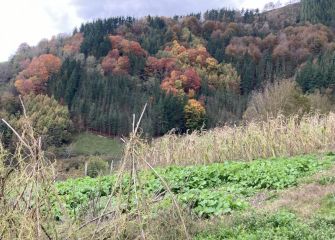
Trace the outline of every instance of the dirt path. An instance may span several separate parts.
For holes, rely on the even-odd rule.
[[[271,194],[267,193],[261,193],[257,195],[251,200],[251,204],[258,209],[262,211],[269,212],[275,211],[281,208],[285,208],[294,210],[297,214],[303,217],[308,217],[315,213],[320,207],[321,202],[327,195],[331,194],[335,194],[335,183],[330,184],[326,185],[322,185],[317,181],[323,177],[335,176],[335,166],[331,169],[323,172],[313,176],[311,179],[310,183],[305,184],[279,192],[277,196],[274,200],[267,200]]]

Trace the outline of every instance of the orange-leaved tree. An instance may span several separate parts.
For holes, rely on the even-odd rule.
[[[107,56],[103,58],[101,65],[103,70],[105,74],[113,73],[114,74],[128,74],[130,66],[129,60],[128,56],[120,56],[119,50],[115,49],[114,49],[110,51]]]
[[[195,94],[200,88],[201,80],[198,74],[194,68],[190,67],[183,70],[174,70],[162,81],[161,88],[167,92],[176,95],[184,96],[186,94],[190,97],[188,98],[193,98]]]
[[[80,52],[80,48],[82,43],[84,39],[83,34],[81,33],[76,33],[76,34],[69,38],[63,48],[63,52],[68,55],[73,55],[71,54],[79,53]]]
[[[32,92],[37,93],[42,93],[46,90],[46,86],[47,82],[51,75],[56,73],[60,70],[61,64],[61,59],[51,54],[43,54],[38,57],[34,58],[28,66],[28,67],[19,73],[17,77],[15,82],[15,86],[21,94],[27,94]]]

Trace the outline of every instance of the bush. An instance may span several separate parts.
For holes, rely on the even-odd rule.
[[[87,171],[87,175],[93,178],[98,177],[96,176],[102,175],[106,173],[108,169],[108,162],[104,160],[99,157],[92,157],[88,160]]]
[[[58,147],[66,143],[69,143],[71,139],[71,135],[73,131],[73,126],[72,122],[70,118],[70,114],[67,107],[60,105],[52,96],[51,98],[45,95],[31,95],[23,96],[23,100],[27,114],[33,125],[34,130],[36,134],[42,137],[42,141],[45,147],[55,146]],[[22,129],[25,123],[25,118],[23,114],[14,126],[17,129]]]
[[[244,119],[249,121],[255,119],[261,120],[265,120],[269,118],[275,118],[281,114],[285,116],[290,116],[290,115],[299,113],[302,114],[309,111],[310,107],[309,100],[296,85],[294,81],[287,79],[271,83],[267,83],[262,91],[253,91],[250,101],[246,110],[243,117]]]

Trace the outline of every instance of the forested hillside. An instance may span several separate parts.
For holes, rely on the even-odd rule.
[[[201,128],[207,129],[227,123],[239,123],[243,118],[244,112],[253,105],[254,95],[270,83],[280,82],[284,79],[296,80],[292,91],[284,91],[292,94],[288,113],[301,111],[308,112],[322,100],[332,105],[335,79],[334,1],[304,0],[300,2],[270,11],[248,10],[215,9],[183,16],[166,17],[150,16],[138,19],[130,17],[113,17],[106,19],[100,19],[83,24],[70,35],[61,34],[49,40],[43,40],[36,46],[21,45],[9,61],[0,65],[0,89],[3,93],[1,99],[1,115],[6,116],[16,123],[20,115],[20,104],[14,96],[20,94],[32,99],[34,95],[47,95],[68,109],[73,124],[65,129],[90,130],[110,135],[126,135],[131,131],[132,113],[139,113],[144,105],[149,104],[142,123],[144,133],[148,136],[160,136],[173,129],[180,133]],[[286,112],[280,107],[277,112]],[[270,102],[280,101],[271,98]]]

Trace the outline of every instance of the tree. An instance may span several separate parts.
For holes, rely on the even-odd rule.
[[[301,12],[302,20],[308,21],[312,23],[322,23],[326,25],[335,24],[335,1],[331,0],[302,0],[301,3]]]
[[[217,60],[210,56],[206,48],[199,44],[196,48],[187,48],[175,41],[174,40],[171,47],[166,48],[165,50],[171,57],[175,59],[176,64],[174,65],[176,69],[171,71],[169,75],[162,81],[162,89],[168,92],[172,92],[174,94],[187,94],[191,98],[193,98],[195,93],[199,92],[201,83],[204,79],[207,79],[210,85],[215,88],[225,88],[235,92],[239,92],[240,86],[240,78],[236,71],[232,65],[223,63],[219,64]],[[153,66],[159,65],[159,61],[154,59],[150,59]]]
[[[186,128],[193,131],[194,130],[198,130],[202,128],[205,124],[206,118],[206,113],[205,109],[202,104],[198,101],[194,99],[190,99],[184,109],[185,115]]]
[[[34,95],[30,94],[23,97],[23,101],[26,109],[27,115],[30,119],[34,129],[38,135],[42,137],[42,142],[45,147],[52,146],[59,146],[70,141],[73,128],[72,123],[70,119],[70,115],[67,107],[60,105],[56,100],[45,95]],[[24,124],[25,119],[22,115],[18,120],[16,124],[20,128]]]
[[[157,76],[161,78],[162,77],[166,75],[173,70],[176,69],[176,59],[171,57],[170,58],[164,57],[159,59],[155,57],[148,57],[145,70],[147,75],[150,76]]]
[[[112,50],[108,54],[106,57],[104,57],[101,64],[105,74],[113,73],[116,74],[126,74],[137,75],[144,71],[146,60],[147,53],[141,46],[138,42],[126,40],[126,39],[119,35],[110,35],[109,39],[112,46]]]
[[[201,81],[201,80],[198,74],[194,68],[188,68],[183,71],[181,71],[175,70],[171,72],[171,74],[162,81],[161,88],[168,93],[171,93],[175,95],[183,96],[187,93],[190,98],[193,98],[195,93],[200,89]]]
[[[12,66],[9,62],[2,62],[4,63],[0,63],[0,85],[1,83],[5,83],[9,82],[9,81],[12,77],[13,73]]]
[[[106,75],[111,73],[116,74],[128,74],[129,72],[130,65],[129,58],[128,56],[120,56],[119,50],[115,49],[113,49],[113,50],[109,52],[107,56],[103,58],[101,65]]]
[[[60,70],[61,64],[61,59],[51,54],[43,54],[38,57],[33,59],[26,69],[19,73],[15,82],[15,86],[21,94],[28,94],[31,92],[37,93],[42,93],[46,90],[46,86],[47,82],[51,75],[56,73]]]
[[[84,39],[83,34],[81,33],[77,33],[73,35],[64,46],[63,50],[65,54],[70,55],[74,54],[79,53],[80,49],[80,47]]]
[[[140,56],[144,57],[148,55],[147,54],[146,52],[141,46],[138,42],[134,41],[130,41],[119,35],[110,35],[109,38],[112,48],[115,49],[119,50],[122,54],[126,54],[127,55],[131,53],[135,54],[136,56]]]
[[[0,119],[4,119],[11,124],[16,122],[17,121],[17,117],[20,113],[21,107],[18,98],[16,98],[13,94],[8,92],[4,92],[0,97]],[[1,121],[0,124],[0,140],[5,146],[6,147],[11,147],[12,145],[12,139],[13,133],[8,127],[8,126]]]
[[[322,90],[320,89],[334,88],[335,80],[335,53],[329,53],[325,54],[321,56],[315,61],[310,60],[297,72],[296,80],[304,92],[312,92],[317,89]]]

